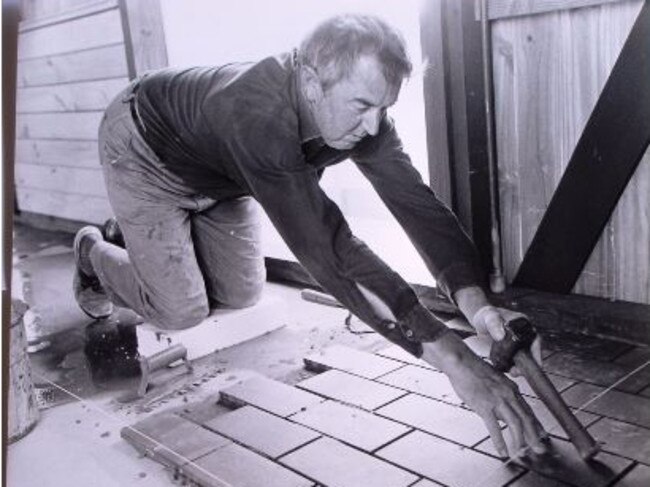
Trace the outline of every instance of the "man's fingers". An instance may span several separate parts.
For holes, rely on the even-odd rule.
[[[542,454],[546,451],[546,447],[542,442],[542,438],[546,437],[546,433],[544,429],[527,402],[523,398],[519,398],[512,406],[515,412],[520,416],[523,427],[526,444],[537,454]]]
[[[505,336],[505,332],[504,327],[505,322],[499,312],[495,308],[494,310],[485,314],[485,321],[486,329],[489,334],[493,340],[498,341],[502,340]]]
[[[507,425],[512,439],[512,446],[513,450],[510,456],[515,457],[520,455],[520,451],[525,448],[524,432],[521,420],[508,403],[503,403],[498,408],[497,413],[504,421]]]
[[[539,335],[538,335],[534,341],[531,347],[531,353],[533,358],[540,366],[542,365],[541,346],[541,339]]]
[[[483,420],[487,428],[494,446],[497,452],[500,456],[504,458],[508,457],[508,453],[505,441],[503,437],[502,431],[498,423],[496,416],[491,412],[482,417]]]

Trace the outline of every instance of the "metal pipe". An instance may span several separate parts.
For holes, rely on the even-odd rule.
[[[490,287],[493,292],[498,293],[505,291],[505,277],[503,273],[502,258],[498,182],[498,173],[496,147],[496,140],[494,128],[492,60],[491,51],[491,39],[487,9],[487,0],[480,0],[480,6],[482,46],[483,79],[485,106],[488,165],[490,198],[492,257],[492,268],[490,272]]]

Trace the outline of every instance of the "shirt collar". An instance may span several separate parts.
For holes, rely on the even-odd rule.
[[[295,92],[297,100],[299,124],[300,138],[303,143],[320,137],[320,133],[310,109],[301,88],[300,66],[297,49],[294,49],[292,53],[292,64],[294,75],[294,80]]]

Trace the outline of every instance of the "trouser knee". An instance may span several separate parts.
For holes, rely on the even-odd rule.
[[[155,324],[161,328],[167,330],[183,330],[197,325],[203,321],[209,314],[210,310],[206,298],[200,302],[192,303],[180,303],[176,306],[167,306],[165,310],[161,310],[156,313],[155,320]]]
[[[258,281],[250,282],[243,286],[238,286],[238,288],[229,293],[227,297],[222,297],[220,304],[225,307],[237,309],[250,307],[258,303],[262,297],[264,285],[264,280]]]

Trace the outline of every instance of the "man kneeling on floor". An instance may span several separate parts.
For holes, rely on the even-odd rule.
[[[78,232],[74,244],[77,267],[74,286],[78,303],[89,316],[97,318],[110,315],[113,304],[129,308],[162,329],[180,329],[196,325],[208,315],[211,305],[236,308],[251,306],[259,300],[265,279],[257,202],[262,206],[287,244],[309,273],[347,308],[382,335],[444,372],[463,401],[482,417],[500,454],[508,455],[498,422],[503,419],[512,433],[515,447],[543,451],[543,430],[512,382],[478,357],[422,305],[409,285],[352,233],[338,207],[320,189],[319,180],[326,167],[351,158],[410,237],[438,283],[480,333],[501,340],[507,311],[490,306],[482,289],[473,246],[453,215],[423,182],[404,149],[388,112],[411,68],[402,36],[384,22],[372,16],[345,15],[326,20],[309,35],[297,50],[251,63],[187,69],[163,69],[135,80],[108,106],[99,131],[99,151],[110,202],[126,244],[126,250],[103,240],[100,230],[87,226]]]

